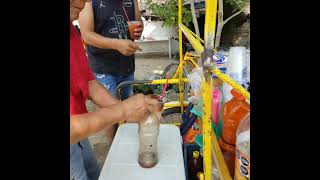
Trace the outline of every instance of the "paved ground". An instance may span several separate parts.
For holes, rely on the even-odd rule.
[[[168,57],[162,56],[164,57],[156,56],[151,56],[147,57],[139,56],[140,57],[136,57],[136,64],[135,79],[143,80],[144,79],[148,79],[153,73],[161,71],[169,64],[177,61],[173,59],[171,60],[170,61]],[[106,140],[105,133],[106,132],[102,131],[88,138],[93,148],[95,154],[98,160],[98,162],[101,168],[102,168],[104,162],[108,153],[110,146]],[[87,101],[87,107],[89,111],[94,111],[97,107],[89,101]]]

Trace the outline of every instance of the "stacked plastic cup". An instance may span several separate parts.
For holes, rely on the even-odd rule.
[[[249,67],[247,52],[245,47],[231,47],[229,52],[229,56],[226,73],[228,75],[233,79],[243,86],[245,88],[246,88],[248,83],[249,83],[249,77],[248,73]],[[231,92],[230,92],[232,88],[231,86],[225,83],[223,85],[223,93],[225,98],[225,102],[231,100],[232,98]]]

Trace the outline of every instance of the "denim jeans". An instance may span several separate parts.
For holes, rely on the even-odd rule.
[[[100,173],[100,169],[98,165],[97,161],[93,153],[90,143],[88,139],[86,139],[74,144],[70,144],[70,180],[98,180]]]
[[[95,74],[96,78],[112,95],[112,96],[116,97],[116,89],[118,85],[122,82],[126,81],[130,81],[134,80],[134,75],[133,73],[125,76],[117,76],[106,74]],[[132,95],[133,94],[133,90],[131,86],[124,86],[121,90],[120,95],[121,93],[121,98],[122,100],[126,99]]]

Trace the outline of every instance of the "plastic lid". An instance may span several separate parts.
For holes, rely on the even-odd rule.
[[[192,129],[196,131],[200,129],[199,125],[195,124],[193,124],[192,127]]]
[[[193,151],[193,158],[197,158],[195,159],[199,158],[199,151]]]
[[[233,89],[232,88],[231,93],[236,99],[241,100],[239,101],[245,100],[245,97],[240,94],[240,92],[235,89]]]

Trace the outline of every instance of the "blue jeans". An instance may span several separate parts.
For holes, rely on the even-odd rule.
[[[96,158],[95,158],[90,144],[88,139],[86,139],[74,144],[70,144],[70,180],[98,180],[100,173],[100,169],[97,162]]]
[[[117,76],[106,74],[95,74],[97,80],[111,93],[113,97],[116,97],[116,89],[118,85],[122,82],[126,81],[130,81],[134,80],[134,75],[133,73],[125,76]],[[132,95],[133,95],[133,88],[130,86],[124,86],[121,90],[120,95],[121,93],[121,100],[122,100],[126,99]]]

